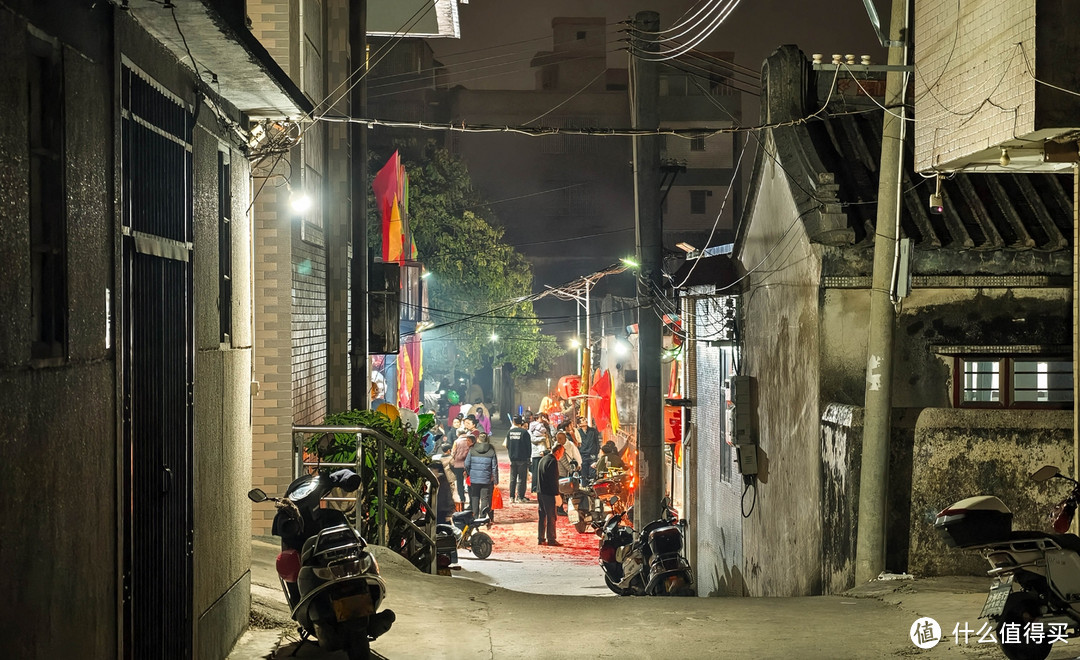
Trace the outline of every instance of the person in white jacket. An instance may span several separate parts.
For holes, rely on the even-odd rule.
[[[531,483],[530,490],[534,495],[537,494],[538,475],[537,470],[539,462],[545,451],[550,450],[551,446],[551,439],[549,435],[549,427],[538,420],[533,421],[529,427],[529,431],[531,439],[531,448],[530,467]]]

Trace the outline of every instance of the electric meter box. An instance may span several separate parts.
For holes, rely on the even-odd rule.
[[[758,448],[756,444],[736,445],[738,463],[740,474],[747,475],[754,475],[758,474],[758,455],[757,457]]]
[[[730,395],[732,404],[729,413],[728,420],[730,439],[730,444],[737,446],[754,444],[756,434],[753,425],[752,378],[748,376],[733,376],[730,380]]]

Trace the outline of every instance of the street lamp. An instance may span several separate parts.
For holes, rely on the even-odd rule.
[[[574,348],[583,347],[578,354],[578,367],[580,371],[582,392],[587,394],[591,386],[591,309],[590,292],[596,282],[606,276],[621,273],[630,268],[639,268],[638,264],[631,259],[623,258],[620,264],[615,264],[605,269],[580,278],[559,288],[548,287],[549,291],[545,292],[567,301],[574,300],[577,304],[577,332],[581,334],[581,310],[585,311],[584,339],[574,338],[570,342]],[[592,423],[591,410],[585,405],[585,414],[588,424]]]

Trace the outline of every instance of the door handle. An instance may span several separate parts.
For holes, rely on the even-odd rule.
[[[173,480],[173,472],[168,466],[162,465],[162,474],[161,493],[164,494],[168,493],[171,489]]]

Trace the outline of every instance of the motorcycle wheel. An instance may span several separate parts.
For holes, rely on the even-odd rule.
[[[491,538],[486,533],[478,532],[472,536],[470,548],[475,556],[480,559],[485,559],[489,557],[493,548],[493,543]]]
[[[370,660],[371,656],[370,649],[370,642],[365,631],[351,633],[347,638],[345,645],[345,649],[349,660]]]
[[[1052,649],[1052,642],[1033,643],[1025,642],[1022,633],[1023,626],[1037,619],[1040,606],[1040,599],[1034,593],[1019,592],[1011,594],[1000,617],[995,622],[998,644],[1003,654],[1010,660],[1044,660],[1050,653]],[[1013,643],[1001,643],[1002,634],[1005,624],[1017,625],[1021,627],[1020,641]]]
[[[579,533],[584,533],[589,530],[590,526],[589,522],[585,520],[579,519],[574,525],[575,530]]]
[[[633,590],[620,588],[617,583],[613,582],[606,574],[605,577],[605,583],[611,591],[620,596],[628,596],[633,595]]]

